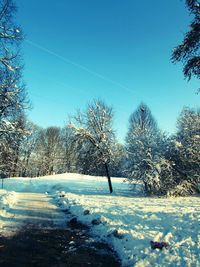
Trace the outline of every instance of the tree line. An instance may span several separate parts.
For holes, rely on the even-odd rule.
[[[50,127],[43,129],[31,122],[27,120],[25,116],[19,118],[19,121],[15,121],[19,127],[20,134],[16,135],[13,142],[10,142],[13,136],[12,132],[8,134],[9,142],[5,139],[6,144],[4,153],[1,157],[1,176],[6,177],[18,176],[27,177],[33,177],[63,173],[68,172],[73,172],[91,175],[107,176],[109,184],[110,192],[112,192],[111,176],[122,177],[127,177],[126,181],[133,185],[133,189],[136,183],[143,183],[145,193],[149,195],[184,195],[198,193],[198,184],[200,181],[199,169],[200,171],[200,109],[184,108],[179,117],[177,123],[177,130],[176,134],[170,136],[161,131],[157,125],[156,121],[147,105],[142,102],[138,107],[131,115],[129,121],[129,126],[124,145],[120,144],[117,140],[113,126],[113,109],[100,100],[93,100],[83,112],[77,112],[63,128],[55,127]]]

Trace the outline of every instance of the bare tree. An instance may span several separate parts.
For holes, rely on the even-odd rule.
[[[77,170],[77,166],[78,150],[78,145],[75,139],[74,133],[71,128],[70,130],[68,127],[65,127],[61,132],[62,151],[62,162],[61,171],[64,172],[76,172]]]
[[[36,152],[37,156],[36,161],[38,162],[39,172],[40,175],[46,175],[46,174],[50,175],[54,173],[54,172],[57,173],[59,163],[60,165],[62,161],[61,151],[62,153],[61,132],[60,128],[56,127],[49,127],[46,129],[42,130],[39,136],[39,141],[37,145]]]
[[[23,139],[19,148],[20,162],[20,175],[25,177],[29,175],[30,176],[34,176],[37,174],[34,170],[33,172],[33,168],[37,169],[37,166],[35,166],[35,161],[32,159],[34,159],[37,145],[39,142],[39,137],[41,132],[41,128],[33,123],[29,121],[26,121],[25,124],[26,134]]]
[[[108,181],[110,193],[113,191],[109,169],[109,165],[112,158],[112,150],[113,142],[115,141],[115,137],[114,132],[112,128],[112,124],[113,114],[112,108],[108,107],[103,101],[98,100],[94,100],[91,104],[89,104],[85,112],[82,113],[80,112],[75,116],[73,122],[68,125],[69,128],[73,130],[76,137],[77,142],[81,143],[84,146],[92,146],[93,154],[96,160],[96,166],[104,165],[105,171]],[[90,168],[90,166],[87,167]]]

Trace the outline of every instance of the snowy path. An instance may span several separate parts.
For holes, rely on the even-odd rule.
[[[51,197],[45,194],[39,193],[17,193],[17,198],[18,200],[14,207],[9,209],[10,216],[8,220],[4,225],[3,231],[0,235],[0,266],[3,267],[38,267],[54,266],[62,267],[66,266],[71,267],[86,266],[95,267],[119,267],[120,265],[113,251],[107,244],[97,241],[89,235],[89,228],[81,223],[71,225],[67,223],[72,216],[70,213],[65,210],[66,214],[59,209],[52,201]]]
[[[54,204],[52,203],[52,199],[48,195],[40,193],[17,193],[17,198],[18,200],[14,207],[9,210],[10,218],[8,222],[2,231],[8,235],[14,233],[18,230],[25,225],[31,226],[37,228],[62,228],[66,227],[66,221],[67,219],[65,214],[61,212],[59,208]]]

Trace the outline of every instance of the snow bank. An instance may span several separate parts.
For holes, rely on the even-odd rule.
[[[79,174],[70,173],[61,174],[57,175],[49,176],[34,178],[10,178],[4,180],[4,189],[12,191],[21,192],[34,192],[42,193],[46,192],[50,193],[59,190],[79,194],[95,194],[102,195],[100,194],[106,195],[105,194],[109,195],[109,192],[107,178],[105,177],[92,176]],[[130,190],[128,185],[123,182],[125,178],[112,178],[113,186],[115,193],[113,194],[124,195],[130,195]]]
[[[199,197],[169,199],[153,198],[135,198],[119,196],[83,195],[62,192],[58,194],[57,198],[63,208],[69,208],[72,213],[76,215],[78,219],[90,226],[94,235],[98,236],[105,241],[111,244],[117,252],[121,259],[124,266],[200,266],[200,258],[199,254],[200,246],[200,235],[199,230],[200,216]],[[170,243],[168,249],[158,250],[152,250],[150,244],[151,240],[160,242],[163,241]]]
[[[14,206],[17,200],[17,194],[14,192],[8,192],[5,190],[0,190],[0,229],[1,231],[4,225],[5,225],[6,221],[8,221],[10,217],[9,210],[11,208]]]
[[[4,190],[0,190],[0,208],[3,209],[8,209],[12,207],[13,207],[17,200],[17,197],[16,192],[8,192]]]

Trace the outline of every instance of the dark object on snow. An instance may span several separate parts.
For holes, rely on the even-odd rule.
[[[90,213],[90,211],[88,210],[84,210],[83,214],[85,215],[89,215]]]
[[[123,237],[125,236],[116,229],[115,230],[111,232],[112,233],[107,236],[109,237],[114,236],[116,238],[121,239],[125,238]]]
[[[61,210],[63,211],[62,212],[66,213],[67,214],[71,214],[70,210],[68,209],[70,208],[65,208]]]
[[[81,223],[83,222],[77,221],[79,220],[75,217],[72,218],[72,219],[67,222],[69,223],[67,223],[70,228],[74,229],[78,229],[80,232],[80,228],[82,230],[89,230],[89,226],[85,224]]]
[[[102,223],[101,219],[99,218],[95,219],[93,219],[91,223],[94,225],[98,225]]]
[[[150,241],[151,247],[153,249],[158,249],[162,250],[164,247],[166,248],[170,245],[166,242],[160,242]]]
[[[72,227],[77,225],[77,218],[75,217],[73,218],[69,221],[69,225],[72,226]]]

